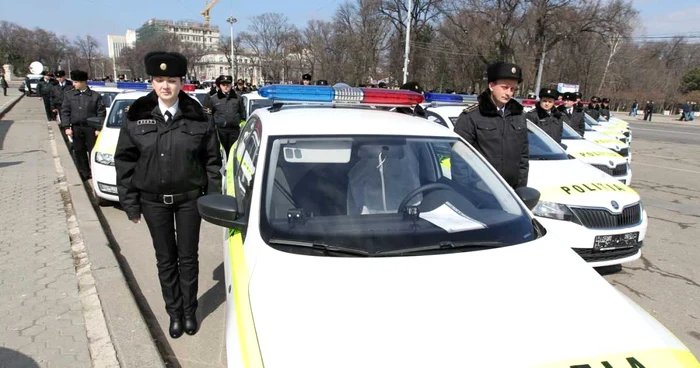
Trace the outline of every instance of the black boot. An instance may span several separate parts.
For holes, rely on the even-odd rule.
[[[195,313],[191,315],[187,316],[184,317],[184,331],[189,335],[195,335],[197,331],[198,325]]]
[[[169,331],[171,338],[176,339],[183,335],[184,327],[183,321],[181,317],[171,317]]]

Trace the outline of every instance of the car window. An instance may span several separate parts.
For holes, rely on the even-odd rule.
[[[530,160],[564,160],[568,159],[568,156],[564,149],[546,133],[532,124],[528,123],[529,155]]]
[[[117,128],[121,127],[122,123],[126,119],[126,115],[128,108],[136,99],[123,99],[113,101],[113,106],[111,106],[108,118],[107,117],[106,128]]]
[[[292,241],[305,241],[356,248],[369,252],[386,252],[437,244],[444,241],[472,242],[482,245],[505,246],[535,239],[531,221],[512,193],[493,170],[474,150],[456,138],[430,138],[363,136],[321,136],[317,137],[270,137],[261,207],[261,233],[266,240],[286,239]]]
[[[206,98],[207,94],[205,93],[190,93],[192,94],[188,94],[199,102],[201,106],[204,102]]]
[[[257,165],[256,164],[260,145],[261,131],[260,119],[255,118],[246,124],[238,140],[235,148],[234,165],[234,191],[238,204],[239,211],[244,214],[247,214],[250,206],[250,196]]]
[[[114,99],[118,94],[120,92],[97,92],[102,96],[104,105],[109,108],[114,100]]]
[[[248,114],[249,117],[255,110],[272,106],[273,103],[272,100],[266,99],[249,99],[247,115]]]
[[[594,119],[589,115],[584,113],[585,122],[588,124],[593,126],[600,125],[600,123]]]
[[[448,128],[448,126],[444,119],[439,115],[433,112],[429,112],[428,110],[427,114],[427,118],[431,121],[439,124],[447,128]],[[453,123],[454,125],[454,120]]]
[[[572,140],[576,140],[583,139],[572,127],[565,123],[561,125],[563,125],[562,139]]]

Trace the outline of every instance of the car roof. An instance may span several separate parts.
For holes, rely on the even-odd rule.
[[[308,135],[381,135],[443,137],[458,138],[455,133],[435,123],[423,118],[389,111],[358,107],[341,107],[295,105],[283,107],[280,111],[272,112],[268,109],[259,109],[252,114],[259,117],[262,122],[262,130],[264,135],[272,136],[279,135],[291,136]]]
[[[440,114],[444,114],[450,117],[457,117],[463,112],[467,105],[445,105],[443,106],[427,107],[426,110],[429,111],[433,111]]]
[[[121,100],[127,100],[134,99],[134,100],[147,95],[150,91],[127,91],[129,92],[124,92],[120,93],[115,96],[114,101]]]
[[[97,86],[93,87],[90,87],[91,90],[98,92],[122,92],[126,90],[115,87],[106,87]]]
[[[251,92],[243,94],[244,97],[245,95],[248,99],[253,100],[263,100],[267,99],[267,98],[260,96],[258,92],[256,91],[252,91],[254,92]]]

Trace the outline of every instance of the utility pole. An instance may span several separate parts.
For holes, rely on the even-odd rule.
[[[542,53],[541,53],[538,67],[538,71],[537,75],[535,88],[534,92],[537,96],[538,95],[541,87],[541,82],[543,71],[543,66],[546,54],[543,47]]]
[[[231,49],[230,53],[231,61],[231,68],[235,70],[231,73],[233,78],[234,78],[234,84],[237,77],[237,68],[234,50],[233,28],[233,24],[237,22],[237,19],[232,16],[229,16],[226,20],[230,25],[230,45]]]
[[[412,9],[413,5],[412,0],[408,0],[408,4],[407,21],[406,28],[405,51],[404,61],[403,76],[403,83],[406,83],[408,78],[408,68],[410,52],[410,32],[412,20]]]

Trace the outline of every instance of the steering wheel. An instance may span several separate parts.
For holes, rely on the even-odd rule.
[[[444,183],[428,183],[430,184],[423,185],[419,187],[407,194],[405,198],[400,202],[398,209],[398,213],[403,213],[404,210],[409,201],[419,194],[427,191],[431,191],[440,189],[444,189],[453,191],[454,189],[450,186]]]

